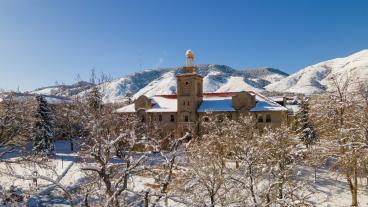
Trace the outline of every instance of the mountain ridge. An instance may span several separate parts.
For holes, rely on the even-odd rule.
[[[132,73],[98,85],[103,95],[104,102],[118,102],[129,96],[133,96],[133,98],[143,95],[152,96],[158,94],[172,94],[176,92],[176,75],[183,72],[183,67],[164,67],[166,68],[152,69],[146,69],[142,71]],[[204,77],[204,91],[209,92],[214,92],[222,87],[222,91],[226,89],[226,85],[230,79],[235,77],[242,87],[237,90],[257,90],[262,91],[266,85],[279,80],[287,76],[288,74],[278,69],[265,67],[263,68],[247,69],[237,70],[227,65],[213,64],[198,64],[196,67],[196,72]],[[47,87],[42,87],[31,92],[36,93],[44,93],[48,95],[64,95],[68,93],[64,90],[59,90],[64,92],[62,93],[57,91],[58,86],[51,86]],[[79,87],[74,87],[70,87],[75,91],[79,90]],[[69,88],[64,85],[62,89]],[[234,86],[228,88],[232,90]],[[71,93],[72,95],[76,95],[75,93]],[[89,89],[87,87],[85,91]]]
[[[333,89],[332,79],[335,78],[341,80],[348,78],[355,82],[358,81],[368,81],[368,49],[364,49],[345,57],[336,58],[320,62],[316,64],[308,66],[289,76],[282,80],[273,83],[266,86],[265,89],[269,91],[286,92],[310,94],[319,93],[325,92]]]

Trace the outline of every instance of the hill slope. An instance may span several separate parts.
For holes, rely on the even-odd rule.
[[[176,75],[182,72],[182,68],[172,68],[152,69],[138,72],[110,81],[98,85],[103,95],[104,102],[118,102],[123,100],[130,96],[134,98],[141,96],[139,95],[153,96],[159,94],[172,94],[176,93]],[[198,74],[202,75],[204,78],[204,92],[217,92],[235,91],[250,90],[263,91],[265,86],[276,81],[278,81],[288,76],[288,74],[276,69],[268,68],[236,70],[226,65],[206,64],[196,66]],[[50,86],[37,89],[31,92],[38,94],[66,96],[72,96],[86,92],[94,85],[87,82],[81,82],[76,84],[70,85]]]
[[[286,78],[279,81],[266,86],[266,90],[273,91],[286,92],[303,93],[307,94],[318,93],[326,91],[332,89],[332,79],[335,78],[338,80],[345,80],[348,76],[350,80],[355,82],[362,81],[368,81],[368,50],[363,50],[346,57],[342,58],[338,58],[326,61],[307,67],[294,74],[293,74]]]
[[[197,65],[197,73],[204,77],[204,92],[209,92],[222,91],[220,92],[231,91],[254,90],[263,91],[265,86],[271,83],[284,78],[289,75],[276,69],[267,68],[244,70],[236,70],[228,66],[220,65],[207,64],[205,65]],[[152,96],[158,94],[172,94],[176,93],[176,75],[181,72],[181,68],[165,68],[167,69],[148,70],[123,77],[110,82],[105,83],[100,86],[104,94],[104,102],[115,102],[128,95],[133,95],[133,99],[143,95]]]

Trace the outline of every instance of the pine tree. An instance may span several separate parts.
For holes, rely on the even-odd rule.
[[[299,136],[300,140],[304,142],[304,144],[308,147],[312,144],[314,144],[317,140],[317,135],[315,131],[314,127],[309,117],[309,101],[307,98],[303,98],[301,102],[301,109],[298,114],[297,117],[298,117],[297,120],[300,126],[297,131],[299,134]]]
[[[33,149],[34,153],[39,154],[46,155],[50,155],[54,153],[54,143],[53,137],[54,139],[53,123],[54,125],[52,112],[46,100],[42,95],[38,95],[37,97],[36,95],[37,104],[38,104],[35,117],[36,118],[35,125],[33,129],[33,133],[32,137],[33,143]]]
[[[87,101],[90,112],[91,112],[96,115],[99,114],[100,111],[102,107],[102,96],[100,92],[98,87],[96,86],[91,89],[91,90],[87,95]]]

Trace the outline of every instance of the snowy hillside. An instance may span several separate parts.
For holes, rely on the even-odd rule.
[[[126,97],[131,96],[135,98],[141,95],[153,96],[159,94],[172,94],[176,93],[176,75],[182,72],[182,68],[178,67],[176,68],[166,68],[145,70],[141,72],[138,72],[98,85],[103,95],[103,99],[105,103],[123,101]],[[204,92],[216,92],[237,91],[248,90],[263,91],[268,84],[278,81],[288,76],[288,74],[276,69],[268,68],[236,70],[226,65],[206,64],[197,65],[197,73],[204,77]],[[93,84],[86,82],[79,82],[72,85],[61,85],[45,87],[37,89],[30,93],[38,94],[64,96],[68,97],[83,93],[91,88]]]
[[[305,93],[307,94],[323,92],[332,88],[332,78],[336,77],[338,81],[339,80],[344,80],[347,76],[352,82],[364,81],[368,81],[368,50],[363,50],[347,57],[342,58],[338,58],[326,61],[307,67],[292,75],[286,78],[272,84],[266,86],[265,88],[270,91]]]
[[[289,75],[276,69],[268,68],[241,70],[236,70],[230,67],[223,65],[205,64],[207,65],[197,65],[197,72],[204,77],[204,92],[213,92],[217,91],[221,92],[232,91],[251,90],[262,91],[266,85],[287,77]],[[181,72],[181,68],[165,68],[167,69],[146,70],[142,72],[135,73],[110,82],[108,82],[100,86],[103,92],[105,102],[113,102],[118,101],[128,95],[132,95],[134,99],[142,95],[152,96],[158,94],[174,94],[176,91],[176,75]]]
[[[30,93],[47,95],[58,96],[72,96],[77,94],[83,91],[87,90],[93,86],[93,84],[88,82],[82,81],[80,81],[76,83],[71,85],[64,85],[66,84],[52,86],[44,87],[36,89],[33,91]]]

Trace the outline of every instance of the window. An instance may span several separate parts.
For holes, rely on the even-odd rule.
[[[232,114],[230,112],[227,116],[228,120],[232,120]]]
[[[170,117],[170,121],[173,122],[175,121],[175,119],[174,115],[171,115]]]
[[[267,123],[271,122],[271,116],[272,115],[268,114],[266,116],[266,121]]]
[[[203,121],[205,122],[209,122],[209,117],[205,116],[204,118],[203,116]]]
[[[263,117],[264,116],[260,115],[258,117],[258,122],[261,123],[263,122]]]
[[[162,120],[162,115],[160,113],[159,116],[158,120],[161,122]]]
[[[188,122],[189,120],[189,119],[188,115],[185,115],[185,122]]]
[[[188,100],[187,105],[189,106],[190,105]]]
[[[145,121],[145,116],[141,116],[141,122],[144,123]]]

